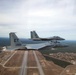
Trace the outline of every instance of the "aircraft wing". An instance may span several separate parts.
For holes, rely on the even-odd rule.
[[[36,44],[26,44],[26,48],[29,49],[38,49],[48,46],[53,47],[54,46],[51,42],[51,44],[48,42],[44,43]]]

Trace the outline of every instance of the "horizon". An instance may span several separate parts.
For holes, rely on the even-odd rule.
[[[31,0],[33,1],[29,0],[0,0],[0,37],[9,37],[9,32],[17,32],[17,34],[19,38],[24,38],[22,37],[30,38],[30,31],[32,30],[36,30],[39,36],[42,37],[46,37],[59,36],[68,40],[76,40],[76,20],[75,22],[76,18],[76,0]]]
[[[27,40],[31,40],[31,38],[23,38],[25,37],[21,38],[23,37],[19,38],[19,37],[17,38],[21,39],[25,40],[23,39]],[[61,42],[66,41],[76,41],[76,40],[72,39],[73,40],[69,40],[65,39],[66,40],[62,40]],[[1,38],[6,39],[11,39],[8,37],[0,37],[1,40]]]

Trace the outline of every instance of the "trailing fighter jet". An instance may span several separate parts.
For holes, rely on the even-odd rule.
[[[53,47],[54,45],[54,43],[45,42],[33,44],[22,44],[22,43],[19,38],[18,38],[14,32],[10,32],[12,33],[9,33],[10,41],[10,46],[5,46],[4,49],[9,50],[24,49],[36,49],[37,50],[44,47],[49,46]]]
[[[37,33],[35,32],[37,31],[32,31],[30,32],[31,34],[31,39],[34,41],[50,41],[50,43],[53,43],[54,47],[53,45],[54,48],[59,47],[57,48],[62,47],[68,47],[68,45],[61,44],[60,41],[65,40],[65,39],[58,36],[54,36],[49,38],[43,38],[39,37]]]
[[[37,33],[35,31],[31,31],[31,39],[35,41],[56,41],[57,43],[57,40],[65,40],[65,39],[58,36],[54,36],[49,38],[43,38],[39,37]]]

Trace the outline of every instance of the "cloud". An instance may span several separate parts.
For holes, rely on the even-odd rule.
[[[30,30],[37,30],[37,33],[38,31],[40,35],[45,36],[43,33],[44,31],[48,37],[49,34],[56,34],[56,35],[58,34],[65,37],[70,33],[71,34],[67,36],[74,35],[76,31],[76,10],[75,12],[76,6],[76,0],[0,0],[0,32],[2,33],[7,33],[12,31],[19,32],[20,32],[19,36],[24,37],[26,33],[26,35],[27,38],[29,35],[27,33],[29,33]],[[5,36],[5,34],[4,35],[2,34],[1,36]],[[73,36],[69,37],[72,38],[73,38]],[[5,31],[3,29],[4,27]],[[23,36],[22,34],[23,32]]]

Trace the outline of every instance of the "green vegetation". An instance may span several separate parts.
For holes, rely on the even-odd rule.
[[[71,63],[60,60],[49,57],[45,56],[43,56],[47,59],[45,60],[52,61],[56,64],[64,68],[68,65],[73,65]]]
[[[65,41],[67,42],[63,42],[63,43],[68,45],[68,47],[56,48],[54,49],[56,50],[52,50],[51,47],[47,47],[42,49],[40,49],[40,52],[43,54],[55,53],[60,52],[64,52],[62,53],[67,52],[76,53],[76,41]]]
[[[51,47],[47,47],[39,50],[42,54],[45,54],[56,53],[60,52],[65,53],[65,52],[72,53],[76,53],[76,41],[66,41],[62,43],[69,45],[67,46],[69,47],[56,48],[54,49],[56,50],[52,50]],[[70,63],[61,61],[59,60],[57,60],[53,58],[47,57],[45,55],[45,57],[48,61],[52,61],[56,64],[60,66],[65,68],[67,65],[70,65]]]

